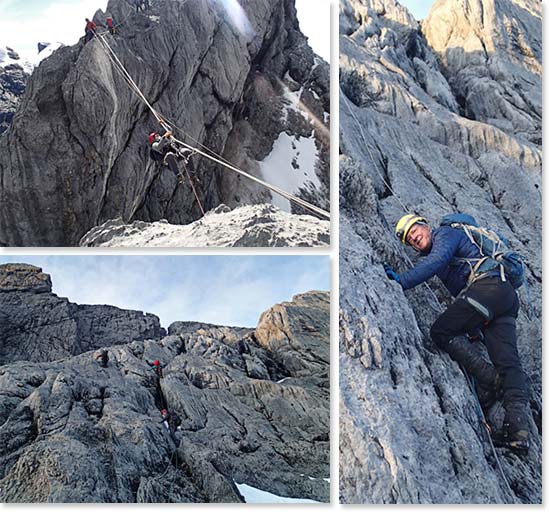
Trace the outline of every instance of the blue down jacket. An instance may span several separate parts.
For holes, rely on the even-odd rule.
[[[432,245],[430,251],[419,262],[415,267],[406,272],[400,274],[400,282],[404,290],[412,288],[437,275],[452,295],[456,297],[462,289],[466,286],[470,272],[470,268],[467,262],[453,262],[453,258],[481,258],[480,252],[477,246],[470,241],[464,230],[447,226],[443,226],[432,230]]]

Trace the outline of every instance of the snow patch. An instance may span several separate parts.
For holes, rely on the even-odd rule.
[[[303,89],[303,87],[298,90],[294,92],[290,90],[287,86],[284,86],[282,98],[283,98],[283,103],[284,105],[282,113],[282,119],[285,123],[288,119],[288,115],[289,111],[293,111],[297,113],[309,121],[309,118],[305,112],[300,108],[300,100]]]
[[[33,66],[37,66],[43,61],[49,57],[58,49],[64,45],[60,42],[54,42],[56,43],[51,43],[45,48],[37,54],[32,63]]]
[[[295,195],[303,188],[312,187],[316,189],[321,189],[321,183],[315,171],[315,165],[318,159],[318,152],[313,133],[308,137],[289,136],[286,132],[281,132],[275,142],[272,151],[263,161],[259,162],[262,178],[269,183]],[[283,211],[291,212],[290,201],[276,193],[272,193],[272,203]]]
[[[161,16],[151,15],[150,14],[149,19],[152,21],[156,23],[159,23],[160,17]]]
[[[239,484],[235,482],[235,483],[246,503],[321,503],[314,500],[302,498],[296,498],[284,497],[273,494],[245,484]]]
[[[278,381],[276,382],[278,383],[282,383],[289,379],[291,377],[286,377],[282,379]]]

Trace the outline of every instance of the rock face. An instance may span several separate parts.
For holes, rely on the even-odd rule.
[[[289,214],[272,205],[243,206],[231,211],[224,205],[220,205],[200,219],[185,226],[173,225],[164,220],[159,222],[147,223],[139,220],[127,225],[120,219],[109,221],[91,230],[82,239],[79,245],[86,247],[204,247],[208,246],[219,247],[282,247],[303,246],[307,247],[326,246],[330,245],[330,223],[308,215]]]
[[[19,54],[9,47],[0,47],[0,134],[4,133],[10,125],[23,93],[27,82],[29,69],[25,69],[24,65],[21,61]]]
[[[343,503],[541,503],[541,419],[542,405],[541,366],[541,228],[540,65],[541,5],[535,2],[444,0],[435,3],[427,19],[420,26],[405,8],[391,0],[341,0],[340,5],[340,122],[341,130],[340,199],[340,494]],[[498,469],[484,428],[480,426],[471,392],[457,365],[431,343],[428,329],[450,297],[436,279],[405,293],[384,275],[383,262],[404,272],[416,257],[393,237],[393,226],[405,211],[420,213],[436,225],[444,214],[458,210],[475,216],[481,224],[501,231],[525,258],[534,318],[527,318],[528,304],[525,292],[519,293],[522,306],[518,323],[519,347],[524,367],[531,380],[533,445],[525,458],[497,448],[511,493]],[[497,428],[501,427],[503,411],[499,403],[487,419]]]
[[[159,339],[164,333],[156,316],[136,311],[122,310],[113,306],[78,305],[56,295],[51,292],[51,281],[49,275],[42,273],[41,269],[30,265],[9,264],[0,266],[0,365],[15,361],[31,361],[36,362],[51,361],[83,353],[104,346],[110,346],[148,338]]]
[[[329,369],[328,358],[295,371],[305,353],[329,354],[328,293],[310,292],[263,314],[258,330],[178,321],[169,327],[170,335],[136,341],[128,334],[126,344],[105,345],[110,360],[104,369],[95,358],[97,351],[83,353],[52,362],[44,349],[42,362],[13,362],[0,368],[0,498],[4,502],[243,502],[235,483],[244,483],[280,496],[329,501]],[[164,407],[179,417],[179,429],[171,436],[159,413]],[[41,295],[28,292],[20,292],[20,304],[34,309],[33,298]],[[278,333],[282,328],[289,337],[286,345],[270,339],[266,332]],[[164,365],[162,378],[158,379],[150,364],[156,358]],[[12,311],[8,309],[5,321],[13,321]],[[282,310],[290,312],[280,319],[277,312]]]
[[[183,2],[159,0],[148,14],[137,13],[125,0],[110,0],[106,11],[122,24],[116,36],[105,35],[106,40],[155,109],[167,117],[179,139],[191,144],[202,144],[238,166],[328,210],[329,203],[329,66],[316,57],[299,29],[293,0],[242,1],[242,12],[225,11],[227,4],[202,0]],[[35,69],[8,134],[0,139],[0,245],[52,246],[75,245],[86,232],[110,219],[155,221],[163,218],[174,224],[190,223],[201,215],[189,186],[180,185],[173,174],[149,158],[148,133],[161,128],[140,98],[128,86],[101,40],[95,39],[88,44],[60,48]],[[199,194],[206,211],[222,203],[234,206],[275,201],[271,192],[197,154],[191,159],[200,179]],[[104,24],[105,15],[99,10],[93,20]]]

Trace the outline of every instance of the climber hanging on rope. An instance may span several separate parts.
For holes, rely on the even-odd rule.
[[[513,263],[509,270],[506,262],[485,255],[486,248],[479,245],[476,241],[473,225],[478,228],[473,217],[462,214],[452,214],[445,217],[441,226],[433,230],[423,217],[408,213],[397,222],[395,232],[401,242],[412,247],[424,257],[414,268],[399,274],[385,264],[386,275],[401,285],[404,290],[410,289],[437,275],[456,300],[435,320],[430,333],[435,344],[450,355],[456,361],[476,380],[479,399],[482,406],[486,411],[494,402],[501,387],[505,412],[502,430],[493,434],[494,444],[523,452],[527,451],[530,443],[528,413],[529,395],[526,375],[522,369],[517,347],[516,323],[519,307],[519,301],[515,289]],[[474,346],[465,336],[480,330],[492,364],[488,363],[474,350]],[[481,245],[488,239],[481,238]],[[496,258],[497,253],[494,249],[492,255]]]
[[[184,175],[179,168],[179,162],[184,166],[191,179],[195,183],[199,181],[195,174],[190,161],[190,157],[193,153],[190,149],[178,148],[172,144],[171,138],[173,134],[169,129],[163,136],[156,132],[152,132],[149,136],[149,142],[151,146],[150,157],[155,161],[162,161],[174,174],[181,184],[185,183],[185,179]]]
[[[97,26],[94,22],[87,18],[85,18],[86,23],[85,30],[85,43],[89,42],[94,36],[96,29],[97,31]]]

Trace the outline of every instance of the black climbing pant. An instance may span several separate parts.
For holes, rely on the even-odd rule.
[[[177,158],[175,154],[170,152],[166,155],[164,160],[168,166],[170,170],[174,173],[176,177],[180,177],[180,174],[178,166],[178,162]]]
[[[476,362],[480,357],[474,351],[472,345],[468,351],[468,341],[457,338],[478,328],[482,329],[484,340],[489,356],[501,378],[505,409],[527,406],[529,394],[526,375],[522,369],[517,347],[516,320],[519,308],[519,301],[515,291],[508,281],[504,282],[498,277],[487,277],[474,283],[456,299],[434,323],[431,329],[431,337],[438,347],[447,352],[470,372],[469,366],[473,366],[473,373],[475,378]],[[457,342],[458,357],[453,357],[453,347],[455,338]]]

